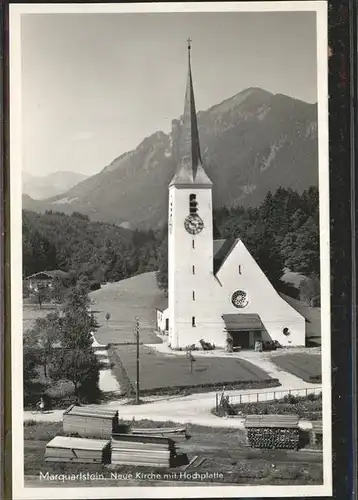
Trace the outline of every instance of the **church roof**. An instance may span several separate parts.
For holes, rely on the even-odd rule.
[[[292,307],[305,318],[306,322],[306,334],[308,339],[311,337],[320,337],[321,327],[321,312],[320,308],[316,307],[311,307],[307,304],[299,300],[293,298],[282,293],[279,293],[280,297]]]
[[[224,319],[225,325],[227,331],[244,331],[263,330],[264,326],[258,314],[238,313],[232,314],[225,314],[221,317]]]
[[[224,239],[214,240],[213,245],[214,245],[213,249],[214,257],[214,274],[217,274],[231,252],[235,247],[239,240],[240,239],[230,238],[228,239]]]
[[[184,113],[181,122],[180,132],[178,144],[178,148],[177,169],[170,185],[200,185],[211,186],[212,182],[207,175],[203,167],[201,158],[199,136],[197,121],[197,117],[194,94],[191,69],[190,52],[191,48],[189,39],[188,52],[188,74],[185,98]]]

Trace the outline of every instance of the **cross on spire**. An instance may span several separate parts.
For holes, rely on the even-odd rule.
[[[191,49],[191,45],[192,39],[190,37],[187,39],[188,47],[189,52]]]

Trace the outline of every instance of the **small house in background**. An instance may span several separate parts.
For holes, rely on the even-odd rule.
[[[25,283],[28,287],[29,291],[36,292],[40,289],[49,288],[51,289],[53,286],[55,278],[64,279],[67,277],[67,273],[61,270],[52,270],[50,271],[41,271],[25,278]]]
[[[168,304],[168,300],[167,298],[163,298],[160,304],[157,304],[156,313],[156,331],[162,335],[168,335],[169,331],[169,317]]]

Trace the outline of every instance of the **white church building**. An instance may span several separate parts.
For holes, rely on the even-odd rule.
[[[213,240],[213,229],[212,184],[202,164],[192,79],[189,44],[189,67],[182,124],[178,147],[178,160],[176,172],[169,185],[168,246],[168,307],[157,313],[157,329],[168,334],[168,343],[173,350],[194,344],[199,345],[200,340],[212,343],[217,347],[227,348],[229,338],[233,347],[254,348],[256,341],[277,341],[283,346],[305,346],[305,318],[282,298],[272,285],[250,253],[241,239],[231,240]]]

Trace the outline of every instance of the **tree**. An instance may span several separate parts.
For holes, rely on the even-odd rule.
[[[55,358],[51,368],[51,377],[55,380],[59,380],[65,378],[73,383],[76,395],[89,400],[97,395],[100,365],[92,347],[93,340],[92,333],[98,326],[92,315],[89,313],[88,285],[88,281],[82,279],[71,291],[68,295],[60,316],[61,340],[61,350],[60,355]]]
[[[52,285],[49,291],[49,298],[52,299],[55,303],[60,304],[64,301],[67,290],[66,289],[65,282],[65,278],[61,278],[61,276],[57,275],[55,275],[52,282]]]
[[[281,255],[279,246],[275,241],[273,235],[266,227],[263,223],[250,227],[246,232],[243,238],[244,243],[264,273],[274,286],[278,285],[283,273],[283,259]]]
[[[52,378],[55,380],[61,380],[65,378],[73,383],[76,397],[77,396],[89,397],[91,391],[96,394],[98,388],[99,372],[99,364],[97,358],[92,349],[77,347],[63,349],[56,363],[51,372]],[[88,390],[83,390],[85,386]]]
[[[38,374],[36,370],[37,361],[36,356],[33,350],[27,343],[24,337],[23,344],[23,381],[24,395],[24,399],[25,405],[34,395],[34,388],[36,385],[35,380],[38,379]]]
[[[29,351],[31,350],[37,361],[43,366],[45,378],[49,378],[48,368],[51,363],[61,343],[61,337],[60,318],[58,313],[52,313],[43,318],[37,318],[33,328],[25,332],[24,337],[24,343]],[[54,346],[57,342],[57,347]]]
[[[300,296],[301,300],[306,301],[310,306],[315,307],[320,307],[320,282],[319,277],[315,275],[310,275],[312,276],[307,277],[301,282],[299,286]]]
[[[156,275],[156,280],[159,288],[167,293],[168,287],[168,236],[167,232],[162,241],[158,250],[158,269]]]
[[[313,274],[319,277],[320,273],[320,258],[319,233],[318,214],[316,218],[311,216],[296,232],[291,232],[286,235],[282,243],[282,254],[285,261],[285,266],[293,271],[301,273],[305,275],[309,275]]]
[[[106,321],[107,325],[107,329],[108,327],[108,322],[110,318],[110,314],[108,311],[105,316]]]
[[[30,294],[31,301],[36,304],[39,305],[39,308],[42,309],[42,305],[46,302],[49,302],[51,298],[51,293],[50,288],[46,285],[38,284],[37,289],[33,290]]]

